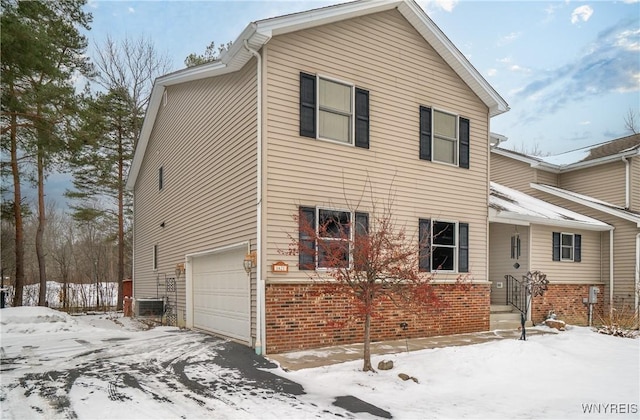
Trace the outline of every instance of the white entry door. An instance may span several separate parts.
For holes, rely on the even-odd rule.
[[[229,250],[192,258],[192,277],[193,327],[236,339],[250,344],[251,340],[250,331],[250,280],[243,267],[243,261],[246,250],[245,246]]]

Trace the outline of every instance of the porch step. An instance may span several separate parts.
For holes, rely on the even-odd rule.
[[[510,305],[491,305],[490,314],[490,330],[498,330],[517,329],[521,327],[521,319],[520,312]],[[527,321],[526,326],[532,326],[531,322]]]

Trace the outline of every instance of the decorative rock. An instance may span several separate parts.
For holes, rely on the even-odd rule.
[[[547,319],[545,322],[546,325],[551,328],[555,328],[560,331],[564,331],[565,329],[566,324],[564,321],[555,319]]]
[[[378,363],[378,369],[381,370],[391,370],[393,367],[393,361],[389,360],[383,360]]]
[[[399,373],[398,376],[400,378],[404,381],[406,381],[410,379],[414,381],[415,383],[419,383],[417,379],[417,378],[410,376],[404,373]]]

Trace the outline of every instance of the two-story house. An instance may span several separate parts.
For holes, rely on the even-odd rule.
[[[507,150],[498,146],[491,149],[492,201],[497,194],[493,190],[507,190],[538,204],[525,207],[537,210],[560,209],[561,217],[555,217],[552,223],[525,217],[511,217],[511,209],[492,203],[490,210],[490,279],[492,283],[492,303],[501,304],[506,300],[505,274],[518,278],[530,270],[539,270],[547,274],[549,285],[545,295],[532,299],[533,322],[541,322],[551,310],[566,321],[583,325],[589,322],[589,306],[582,301],[588,299],[590,286],[599,288],[597,314],[591,313],[592,322],[598,322],[597,316],[607,317],[607,311],[611,309],[631,315],[638,310],[640,275],[640,135],[636,134],[554,156],[538,157]]]
[[[317,224],[327,220],[341,224],[368,217],[376,205],[392,199],[395,223],[417,233],[420,227],[447,233],[433,240],[431,258],[423,269],[439,268],[435,281],[447,306],[445,314],[422,316],[388,307],[386,320],[374,320],[372,340],[481,331],[489,329],[490,283],[488,279],[488,249],[489,143],[490,119],[508,110],[507,104],[413,0],[370,0],[348,3],[250,23],[220,60],[160,77],[155,83],[127,184],[134,193],[134,297],[176,296],[178,323],[238,340],[267,353],[362,341],[361,330],[326,330],[323,314],[330,312],[339,317],[347,302],[337,295],[325,300],[312,293],[312,272],[325,270],[322,260],[300,261],[304,257],[282,253],[298,233],[297,215]],[[462,272],[474,278],[468,291],[452,291],[450,285]]]

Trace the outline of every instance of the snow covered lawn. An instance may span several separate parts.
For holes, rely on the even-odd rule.
[[[443,348],[373,357],[374,366],[381,360],[394,360],[394,369],[375,373],[362,373],[360,361],[318,368],[287,372],[220,339],[171,327],[161,327],[145,330],[140,323],[114,314],[72,317],[47,308],[24,307],[0,309],[1,337],[1,360],[0,417],[4,419],[46,418],[114,419],[135,418],[297,419],[302,418],[376,418],[368,413],[351,413],[333,404],[337,397],[354,396],[387,412],[396,419],[447,418],[595,418],[638,419],[640,415],[640,340],[600,335],[588,328],[572,327],[561,333],[532,336],[528,341],[504,340],[469,346]],[[399,372],[415,377],[417,381],[398,379]]]

